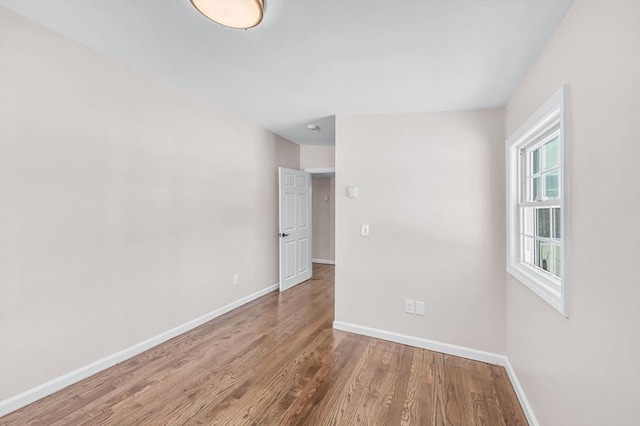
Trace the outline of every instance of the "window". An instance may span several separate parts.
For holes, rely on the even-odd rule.
[[[564,131],[564,86],[556,93],[513,135],[506,141],[507,169],[507,271],[565,316],[567,312],[565,269],[566,247],[566,201]]]

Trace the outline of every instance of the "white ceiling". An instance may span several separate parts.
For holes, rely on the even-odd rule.
[[[538,1],[534,0],[266,0],[265,21],[258,27],[247,31],[225,28],[206,19],[185,0],[0,0],[0,4],[97,50],[117,58],[186,91],[245,118],[297,143],[327,145],[334,144],[334,115],[349,113],[390,113],[458,110],[503,107],[571,5],[571,0]],[[318,124],[320,131],[307,130],[308,123]]]

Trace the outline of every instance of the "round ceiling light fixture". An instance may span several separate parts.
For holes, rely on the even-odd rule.
[[[264,14],[264,0],[190,0],[193,6],[206,17],[217,23],[231,28],[242,29],[247,29],[257,26],[262,21]]]

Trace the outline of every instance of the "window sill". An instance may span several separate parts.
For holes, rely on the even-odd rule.
[[[561,314],[568,318],[567,308],[561,297],[558,296],[555,291],[551,290],[551,285],[557,285],[557,284],[545,277],[532,271],[523,265],[508,265],[507,272],[527,287]]]

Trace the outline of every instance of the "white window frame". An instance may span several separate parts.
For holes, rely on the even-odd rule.
[[[567,201],[568,197],[566,149],[565,142],[566,137],[565,114],[565,86],[563,85],[539,110],[506,141],[507,255],[507,271],[514,277],[567,318],[568,317],[567,288]],[[526,207],[546,207],[561,207],[561,232],[560,241],[562,257],[561,277],[556,277],[523,261],[522,210]],[[524,161],[529,161],[525,151],[533,149],[550,139],[549,134],[558,136],[558,178],[559,200],[526,201],[525,195],[527,190]],[[549,222],[553,222],[552,216]]]

